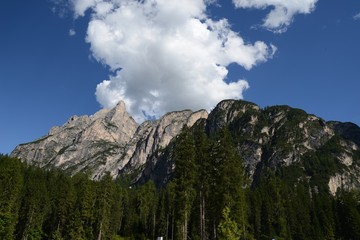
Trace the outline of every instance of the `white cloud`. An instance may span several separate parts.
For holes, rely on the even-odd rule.
[[[233,2],[237,8],[252,8],[261,9],[272,8],[268,15],[264,18],[262,26],[267,29],[276,33],[282,33],[286,31],[289,26],[292,22],[295,15],[298,14],[308,14],[313,11],[318,0],[233,0]]]
[[[64,18],[68,16],[70,12],[69,13],[69,9],[71,5],[71,3],[67,0],[50,0],[48,1],[52,3],[52,7],[51,9],[53,13],[57,15],[61,18]]]
[[[78,17],[84,16],[85,12],[90,8],[96,6],[96,4],[97,0],[71,0],[73,7],[74,13],[75,11],[75,16]]]
[[[114,74],[108,79],[97,85],[96,94],[97,99],[103,107],[109,108],[114,106],[119,100],[124,100],[129,111],[139,123],[149,116],[158,117],[169,111],[180,110],[188,108],[195,110],[203,108],[210,110],[215,104],[224,99],[230,98],[241,99],[243,93],[249,86],[245,80],[235,79],[229,84],[224,81],[228,73],[228,67],[231,63],[235,63],[249,70],[256,65],[271,58],[276,51],[276,47],[267,45],[263,42],[259,41],[253,44],[245,43],[239,34],[231,30],[229,24],[226,19],[216,21],[206,15],[209,0],[184,0],[180,1],[158,0],[73,0],[75,15],[82,16],[87,10],[91,10],[91,19],[88,26],[86,41],[90,44],[93,57],[111,68]]]
[[[76,31],[74,29],[70,29],[69,32],[69,36],[75,36],[76,35]]]
[[[360,13],[357,14],[353,16],[354,20],[356,20],[360,19]]]

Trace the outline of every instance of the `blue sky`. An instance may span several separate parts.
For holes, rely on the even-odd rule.
[[[170,109],[184,108],[202,106],[196,97],[191,95],[186,97],[192,100],[189,104],[179,97],[168,105],[162,105],[163,99],[157,96],[174,94],[165,88],[152,90],[150,81],[142,83],[139,79],[132,80],[135,74],[130,71],[128,79],[120,75],[118,71],[126,59],[132,59],[131,66],[135,65],[137,57],[114,58],[106,54],[104,48],[96,48],[97,30],[91,37],[87,32],[88,26],[95,18],[94,10],[90,8],[81,16],[74,17],[74,11],[64,5],[65,1],[53,1],[1,0],[0,5],[0,68],[1,89],[0,100],[1,117],[0,128],[0,152],[8,153],[18,144],[34,140],[46,134],[52,126],[64,124],[72,115],[93,114],[103,106],[108,107],[120,97],[133,104],[130,111],[134,114],[145,111],[150,115],[158,116]],[[218,5],[209,6],[206,10],[207,18],[215,21],[227,17],[231,30],[239,35],[252,50],[256,41],[261,41],[269,49],[257,53],[265,57],[263,61],[245,59],[243,62],[230,59],[231,64],[225,66],[229,72],[224,81],[238,83],[231,88],[226,84],[220,88],[229,96],[233,96],[228,91],[239,90],[244,99],[258,104],[262,107],[273,105],[288,105],[299,108],[328,120],[350,121],[360,125],[360,59],[360,18],[355,17],[360,11],[360,0],[317,0],[315,9],[309,14],[296,14],[286,30],[281,33],[273,33],[278,29],[261,26],[265,17],[274,6],[259,9],[252,7],[235,9],[231,1],[218,1]],[[96,88],[104,79],[117,86],[123,79],[130,85],[133,80],[137,89],[123,93],[112,95],[122,88]],[[137,102],[137,98],[144,92],[151,93],[145,100]],[[209,94],[213,102],[223,95],[214,93]],[[182,78],[174,78],[174,82],[166,82],[162,84],[177,84]],[[179,85],[180,89],[187,89],[191,82],[186,85]],[[135,69],[141,73],[144,64]],[[271,50],[272,45],[276,47],[276,51]],[[189,55],[190,60],[197,59]],[[190,105],[198,101],[199,105]],[[153,74],[150,70],[145,75]],[[75,33],[71,37],[70,30]],[[146,100],[152,104],[146,105]]]

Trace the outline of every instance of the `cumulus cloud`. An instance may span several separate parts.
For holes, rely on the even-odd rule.
[[[72,6],[73,4],[73,8],[75,15],[75,17],[79,17],[84,16],[86,10],[88,10],[90,8],[95,6],[97,1],[98,0],[71,0]]]
[[[248,8],[265,9],[270,7],[271,9],[268,15],[264,18],[262,26],[267,29],[273,32],[278,33],[282,33],[286,31],[289,26],[292,22],[296,14],[308,14],[312,12],[315,8],[316,2],[319,0],[233,0],[233,2],[237,8]]]
[[[195,110],[203,108],[209,110],[221,100],[229,98],[240,99],[243,93],[249,86],[246,80],[236,79],[225,82],[228,72],[228,66],[235,63],[248,70],[260,63],[268,60],[276,52],[276,47],[260,41],[253,43],[246,43],[238,33],[231,30],[230,25],[226,19],[214,20],[205,14],[210,0],[184,0],[180,1],[158,0],[73,0],[73,8],[76,16],[81,17],[88,11],[92,14],[88,27],[86,41],[90,44],[93,57],[100,62],[110,67],[113,73],[108,79],[98,84],[96,91],[97,100],[105,108],[113,107],[118,101],[123,100],[126,104],[129,111],[139,123],[148,117],[158,117],[166,112],[188,108]]]
[[[70,29],[69,32],[69,36],[75,36],[76,35],[76,31],[74,29]]]
[[[354,20],[359,20],[360,18],[360,13],[357,14],[353,16]]]

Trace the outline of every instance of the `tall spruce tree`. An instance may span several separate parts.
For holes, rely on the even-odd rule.
[[[177,232],[176,239],[188,240],[188,226],[190,218],[191,211],[194,200],[195,194],[195,190],[194,185],[196,180],[196,176],[198,171],[197,166],[195,159],[196,158],[194,141],[191,133],[189,129],[185,126],[180,134],[177,138],[174,153],[175,163],[175,167],[174,180],[176,184],[176,190],[177,196],[176,201],[178,221],[177,224]]]
[[[79,216],[81,223],[83,231],[83,239],[94,239],[93,227],[95,223],[95,202],[96,198],[95,186],[94,182],[90,180],[88,175],[82,174],[76,174],[72,179],[77,196],[75,206],[79,212]]]
[[[195,212],[198,212],[198,215],[194,214],[197,218],[194,222],[194,227],[198,232],[200,240],[208,239],[209,235],[208,230],[208,223],[207,208],[209,196],[212,194],[211,184],[212,172],[212,163],[210,157],[210,146],[208,138],[205,132],[205,122],[201,120],[194,128],[194,142],[196,150],[196,163],[198,166],[198,172],[196,182],[196,189],[197,193],[196,198],[197,206]]]
[[[23,187],[23,169],[22,165],[19,160],[0,155],[0,220],[0,239],[9,240],[14,238],[14,234],[17,221],[18,214],[20,203],[22,187]]]
[[[110,231],[111,209],[113,203],[114,183],[111,178],[110,174],[106,174],[99,182],[97,185],[96,198],[95,206],[96,214],[95,212],[96,219],[94,227],[95,232],[94,235],[97,240],[109,239],[112,234]]]
[[[247,238],[249,233],[248,229],[247,206],[245,189],[246,187],[244,179],[244,172],[243,163],[240,157],[237,153],[234,146],[230,135],[226,127],[220,132],[220,136],[215,143],[212,152],[212,157],[215,162],[216,173],[215,177],[217,177],[216,182],[216,192],[217,200],[219,205],[217,211],[220,217],[227,206],[230,210],[230,218],[234,219],[241,234],[242,238]],[[219,217],[216,221],[217,225],[219,224]]]
[[[42,239],[44,236],[43,225],[50,208],[49,198],[48,194],[48,190],[46,186],[46,176],[44,171],[37,168],[31,167],[26,170],[24,180],[24,188],[22,194],[22,198],[17,227],[17,239],[25,240],[29,239]]]

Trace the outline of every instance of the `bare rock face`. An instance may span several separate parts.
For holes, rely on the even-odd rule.
[[[242,158],[247,172],[253,181],[257,177],[256,173],[267,167],[274,169],[296,165],[310,173],[306,178],[311,179],[318,177],[319,172],[316,168],[322,169],[327,168],[326,173],[321,172],[323,178],[328,180],[329,192],[335,196],[337,189],[347,190],[360,188],[360,128],[356,125],[351,123],[327,122],[316,116],[307,113],[300,109],[296,109],[286,106],[276,106],[260,109],[248,102],[227,100],[220,103],[211,113],[207,121],[209,132],[214,131],[221,126],[227,125],[235,137],[238,153]],[[332,167],[326,165],[332,163]],[[313,176],[314,172],[318,173]]]
[[[228,128],[239,156],[242,160],[247,174],[254,183],[264,169],[280,170],[296,169],[293,174],[303,173],[302,179],[312,182],[313,187],[320,182],[326,184],[330,194],[335,194],[338,188],[347,190],[360,187],[360,128],[353,123],[327,122],[320,118],[304,111],[286,106],[273,106],[262,109],[254,103],[238,100],[224,100],[218,104],[209,115],[204,109],[196,112],[188,110],[167,113],[160,119],[153,121],[146,121],[139,125],[134,120],[126,111],[125,103],[121,102],[113,109],[100,111],[91,116],[71,117],[69,121],[62,126],[53,127],[47,135],[33,142],[19,145],[12,153],[11,157],[17,157],[30,164],[45,168],[60,168],[71,174],[79,172],[89,172],[92,179],[101,179],[107,172],[114,178],[128,173],[133,181],[141,184],[151,179],[159,186],[165,184],[171,178],[174,168],[173,150],[176,145],[176,137],[181,131],[185,125],[190,128],[194,125],[201,128],[209,138],[216,138],[224,128]]]
[[[180,111],[168,113],[158,120],[152,122],[148,121],[140,125],[134,138],[129,145],[129,151],[132,155],[126,165],[122,168],[117,169],[122,173],[128,173],[136,169],[145,170],[145,164],[149,159],[150,156],[157,151],[166,148],[171,140],[180,133],[185,124],[190,128],[198,120],[202,118],[207,118],[208,114],[204,109],[193,113],[191,110],[183,110],[185,111]],[[140,173],[136,178],[142,177]]]
[[[69,121],[61,127],[57,126],[52,128],[47,135],[33,142],[19,145],[11,154],[12,157],[17,157],[30,164],[45,168],[49,168],[56,167],[64,170],[72,174],[89,171],[93,179],[99,179],[109,172],[114,179],[122,172],[132,172],[140,169],[146,162],[149,156],[159,149],[164,148],[168,145],[172,138],[179,134],[185,124],[191,127],[199,118],[207,118],[208,113],[204,110],[195,113],[189,110],[168,113],[160,119],[155,121],[146,121],[139,126],[127,112],[124,102],[119,102],[117,106],[109,110],[103,109],[91,116],[71,117]]]

